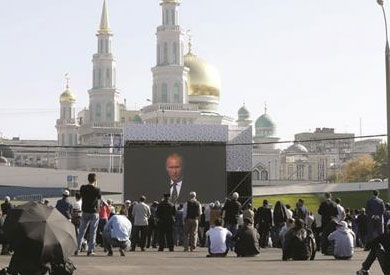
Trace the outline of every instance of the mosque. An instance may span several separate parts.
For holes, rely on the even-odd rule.
[[[250,114],[245,105],[239,109],[237,119],[226,116],[218,112],[221,92],[221,79],[217,69],[193,51],[191,39],[179,24],[179,0],[162,0],[160,4],[162,9],[162,24],[157,27],[156,64],[152,69],[153,83],[151,104],[139,110],[127,110],[125,101],[121,101],[119,92],[116,85],[116,61],[112,52],[113,33],[109,23],[108,11],[104,0],[99,29],[96,35],[98,44],[97,53],[92,56],[93,70],[92,88],[88,91],[89,97],[89,106],[76,114],[76,98],[69,85],[68,77],[65,91],[60,95],[60,117],[57,121],[58,145],[64,146],[56,156],[57,169],[84,170],[106,172],[121,172],[122,162],[122,151],[119,147],[123,144],[123,126],[128,123],[147,124],[193,124],[226,125],[232,128],[244,130],[252,126]],[[255,146],[253,164],[255,168],[256,178],[261,179],[277,178],[278,165],[280,152],[270,142],[279,140],[275,135],[275,126],[265,108],[264,114],[256,120],[254,142],[267,144]],[[101,145],[119,146],[117,150],[111,149],[92,148]]]

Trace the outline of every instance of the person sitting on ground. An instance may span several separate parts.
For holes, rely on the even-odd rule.
[[[357,275],[369,275],[369,270],[372,265],[377,258],[384,275],[390,274],[390,224],[387,224],[386,229],[384,234],[382,234],[371,242],[368,246],[370,251],[365,261],[363,262],[362,267],[357,273]]]
[[[295,219],[295,226],[286,233],[285,238],[283,249],[283,255],[282,259],[285,261],[289,259],[298,260],[309,260],[307,259],[313,260],[315,256],[316,248],[314,239],[311,233],[305,229],[304,223],[302,219]]]
[[[232,237],[232,233],[228,230],[227,229],[222,227],[222,221],[221,219],[217,219],[216,221],[215,219],[214,227],[207,231],[206,234],[208,240],[209,248],[209,255],[206,256],[209,257],[224,257],[226,256],[228,252],[227,241]]]
[[[243,227],[239,228],[235,236],[232,237],[235,242],[235,251],[238,257],[250,257],[258,255],[260,252],[259,241],[260,237],[257,231],[253,226],[252,218],[245,217]]]
[[[289,218],[286,223],[285,222],[281,229],[279,233],[279,238],[283,249],[284,246],[285,236],[288,231],[292,228],[293,228],[295,224],[295,220],[293,218]]]
[[[342,260],[347,260],[351,259],[354,253],[354,246],[356,237],[355,236],[354,232],[350,229],[349,230],[347,222],[343,221],[342,221],[337,225],[337,229],[332,233],[328,236],[328,240],[332,242],[334,242],[334,255],[335,259]]]
[[[121,211],[119,215],[113,215],[108,221],[104,228],[103,233],[103,243],[105,248],[108,252],[107,256],[113,256],[112,247],[119,247],[119,251],[121,256],[125,256],[125,251],[129,249],[131,245],[130,240],[131,233],[132,229],[132,225],[126,216],[125,211]]]

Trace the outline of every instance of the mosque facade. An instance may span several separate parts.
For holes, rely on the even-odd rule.
[[[60,96],[60,117],[57,121],[58,144],[61,148],[56,156],[56,165],[58,169],[84,170],[102,172],[122,172],[122,161],[123,130],[125,125],[130,123],[143,124],[189,124],[228,125],[232,130],[254,128],[252,164],[252,178],[255,185],[278,180],[316,180],[326,178],[326,172],[320,175],[320,161],[328,168],[330,161],[316,158],[301,144],[295,144],[283,151],[275,147],[279,140],[276,134],[276,127],[265,105],[263,114],[253,123],[249,111],[244,104],[238,111],[236,119],[220,114],[218,110],[221,92],[221,79],[217,69],[194,52],[191,39],[179,23],[180,0],[162,0],[160,3],[162,11],[162,23],[157,27],[156,38],[156,64],[151,70],[153,78],[150,104],[139,110],[127,110],[125,101],[121,101],[116,79],[116,60],[113,54],[113,33],[109,23],[108,10],[104,0],[99,29],[97,33],[97,53],[92,56],[92,84],[89,92],[89,105],[76,115],[76,98],[70,87],[68,77],[65,90]],[[98,148],[103,145],[114,149]]]

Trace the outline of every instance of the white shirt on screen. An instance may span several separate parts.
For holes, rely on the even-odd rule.
[[[179,197],[182,184],[182,181],[180,181],[175,184],[177,184],[176,186],[177,194]],[[170,190],[170,194],[172,197],[173,189],[173,185],[174,181],[172,180],[171,179],[170,185],[171,185]]]

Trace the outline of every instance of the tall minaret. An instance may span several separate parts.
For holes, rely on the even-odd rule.
[[[97,33],[98,47],[98,52],[93,55],[93,82],[92,89],[89,90],[89,97],[90,103],[89,107],[90,115],[90,122],[95,123],[100,123],[102,126],[111,124],[115,122],[119,121],[119,107],[118,103],[119,99],[119,93],[116,88],[116,61],[112,54],[112,33],[109,24],[108,15],[105,0],[104,0],[100,24],[100,27]]]
[[[179,24],[179,10],[180,0],[162,0],[160,4],[162,8],[162,24],[157,29],[157,57],[156,66],[152,68],[153,78],[153,104],[160,103],[188,103],[187,93],[187,81],[188,69],[184,65],[184,42],[185,34]]]

